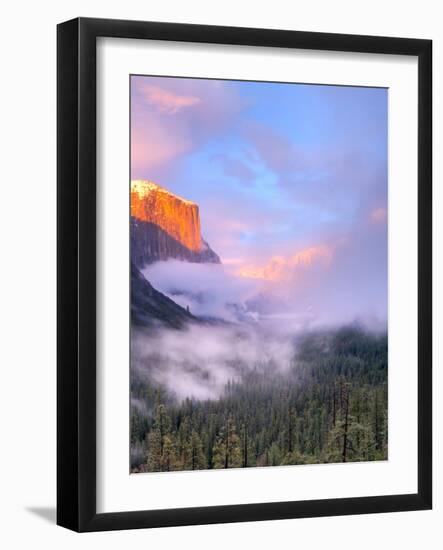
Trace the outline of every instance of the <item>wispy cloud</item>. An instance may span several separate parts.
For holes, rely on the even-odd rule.
[[[213,156],[213,160],[217,162],[221,165],[224,174],[229,177],[235,178],[240,184],[250,185],[255,180],[257,173],[250,166],[240,158],[235,158],[221,153]]]
[[[378,224],[385,223],[387,219],[387,212],[385,208],[381,207],[377,208],[376,208],[371,212],[370,217],[371,221],[375,224]]]
[[[190,151],[192,144],[191,140],[184,134],[170,132],[166,126],[161,124],[155,117],[151,117],[149,121],[149,126],[150,134],[135,124],[132,129],[131,160],[131,168],[133,177],[139,175],[142,169],[149,170],[153,170],[166,164],[173,159]]]
[[[193,79],[132,76],[131,81],[131,137],[132,157],[131,168],[132,178],[151,179],[167,187],[177,174],[182,174],[181,169],[183,163],[205,143],[209,140],[214,139],[222,132],[231,125],[233,120],[243,106],[237,94],[225,85],[218,86],[216,82]],[[184,177],[179,178],[185,184]]]
[[[327,268],[332,262],[334,252],[333,247],[326,245],[317,245],[301,250],[294,255],[288,258],[281,256],[274,256],[264,265],[249,265],[241,267],[237,272],[241,277],[276,281],[292,280],[297,278],[298,272],[303,271],[316,265]]]
[[[199,97],[188,95],[182,95],[176,94],[163,88],[147,84],[142,87],[142,91],[146,101],[155,108],[160,111],[172,115],[177,113],[185,108],[192,107],[201,103],[201,99]]]

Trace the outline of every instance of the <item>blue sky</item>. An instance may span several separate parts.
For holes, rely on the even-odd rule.
[[[282,258],[294,269],[295,258],[307,250],[330,250],[331,256],[323,271],[345,287],[377,298],[381,310],[386,310],[387,264],[387,127],[388,89],[372,88],[154,77],[140,77],[131,79],[132,178],[149,179],[177,194],[199,203],[203,236],[227,264],[260,272],[276,257]]]

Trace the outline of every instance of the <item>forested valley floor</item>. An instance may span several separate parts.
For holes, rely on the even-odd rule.
[[[288,372],[273,372],[258,365],[242,373],[240,379],[228,383],[219,399],[198,400],[190,399],[179,400],[163,387],[131,374],[131,400],[138,406],[131,406],[131,473],[250,467],[363,461],[386,460],[388,452],[387,409],[387,335],[371,333],[357,327],[347,327],[333,331],[312,332],[297,338],[294,359]]]

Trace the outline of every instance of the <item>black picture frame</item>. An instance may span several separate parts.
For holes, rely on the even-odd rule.
[[[359,514],[430,509],[432,505],[432,169],[432,45],[430,40],[350,35],[152,22],[79,18],[57,25],[57,59],[57,179],[58,183],[57,218],[57,316],[57,524],[79,532],[154,527]],[[267,503],[112,513],[96,513],[96,252],[96,41],[97,37],[107,37],[288,48],[416,56],[418,60],[418,355],[418,490],[416,494]]]

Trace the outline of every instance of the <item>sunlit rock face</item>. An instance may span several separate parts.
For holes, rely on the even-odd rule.
[[[199,209],[197,204],[179,197],[151,182],[142,180],[136,180],[131,182],[131,208],[132,216],[138,220],[155,224],[162,229],[169,235],[191,251],[197,252],[201,250],[202,244],[200,229]]]
[[[200,263],[208,262],[213,263],[220,263],[220,259],[202,238],[200,225],[199,208],[197,204],[177,196],[156,184],[145,180],[132,180],[131,185],[131,251],[132,259],[138,267],[160,260],[171,258]]]

